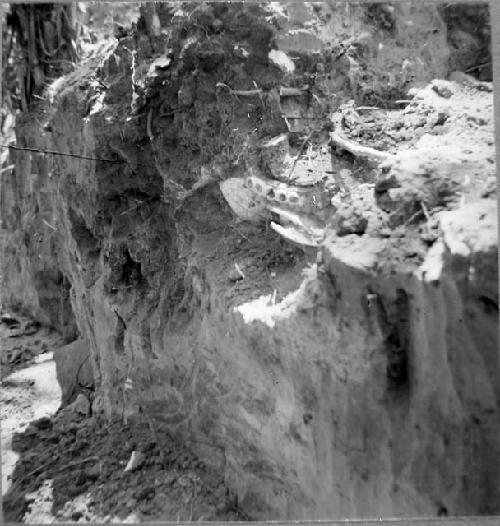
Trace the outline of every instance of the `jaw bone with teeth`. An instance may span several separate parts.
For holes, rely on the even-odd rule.
[[[280,235],[297,244],[314,247],[318,246],[324,235],[324,223],[317,216],[321,210],[320,197],[315,195],[314,189],[294,187],[282,182],[274,181],[255,176],[243,178],[231,178],[220,183],[221,192],[235,214],[242,220],[259,221],[270,216],[270,211],[279,217],[280,225],[272,220],[271,227]]]

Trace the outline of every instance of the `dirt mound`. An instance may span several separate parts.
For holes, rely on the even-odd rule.
[[[46,418],[32,422],[25,432],[14,436],[13,448],[22,455],[15,468],[12,488],[4,499],[4,511],[7,521],[20,521],[34,499],[25,494],[38,490],[48,480],[52,481],[53,515],[76,521],[84,516],[71,502],[76,496],[86,495],[88,520],[99,518],[109,521],[113,516],[123,519],[133,511],[141,520],[240,520],[246,517],[238,509],[236,500],[227,489],[221,476],[214,473],[160,427],[155,430],[162,439],[160,445],[154,441],[148,424],[105,423],[67,409],[52,419]],[[133,451],[142,452],[144,460],[141,466],[130,472],[124,471]]]

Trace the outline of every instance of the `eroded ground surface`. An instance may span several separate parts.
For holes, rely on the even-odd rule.
[[[3,356],[16,360],[5,369],[0,396],[2,424],[2,486],[4,493],[4,511],[7,519],[32,523],[65,522],[134,522],[141,519],[186,520],[238,520],[244,518],[219,476],[213,474],[185,448],[163,433],[161,429],[155,430],[165,440],[158,445],[148,424],[105,423],[84,410],[90,406],[75,404],[57,413],[61,400],[61,390],[57,382],[52,352],[64,343],[58,335],[22,317],[6,314],[1,325]],[[144,461],[140,469],[129,472],[123,471],[133,451],[144,453]],[[11,489],[10,479],[13,471],[15,484]]]

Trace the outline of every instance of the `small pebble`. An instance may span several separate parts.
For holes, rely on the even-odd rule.
[[[432,89],[440,96],[447,99],[451,97],[453,95],[453,91],[450,87],[448,83],[446,81],[434,80],[432,84]]]
[[[239,281],[243,279],[243,276],[235,269],[233,269],[229,272],[228,277],[229,281],[234,282],[235,282]]]

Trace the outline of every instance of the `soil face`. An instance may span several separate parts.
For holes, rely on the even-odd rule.
[[[60,349],[68,362],[57,361],[66,408],[41,426],[35,424],[12,442],[21,452],[8,502],[10,516],[19,518],[25,509],[24,493],[43,487],[62,517],[114,516],[134,511],[143,519],[308,519],[498,513],[498,461],[498,241],[492,95],[492,83],[449,69],[476,60],[460,52],[466,39],[477,44],[475,57],[484,52],[484,36],[472,36],[473,14],[459,28],[456,15],[427,5],[357,6],[303,4],[241,5],[215,4],[145,7],[137,27],[101,44],[82,66],[50,87],[45,101],[17,121],[19,144],[63,152],[83,152],[91,158],[18,154],[15,169],[3,176],[13,204],[1,209],[7,226],[5,268],[8,303],[26,305],[34,316],[78,339]],[[136,471],[123,471],[134,450],[145,463]],[[84,516],[74,499],[65,512],[64,501],[89,493]],[[92,382],[75,381],[84,360]]]

